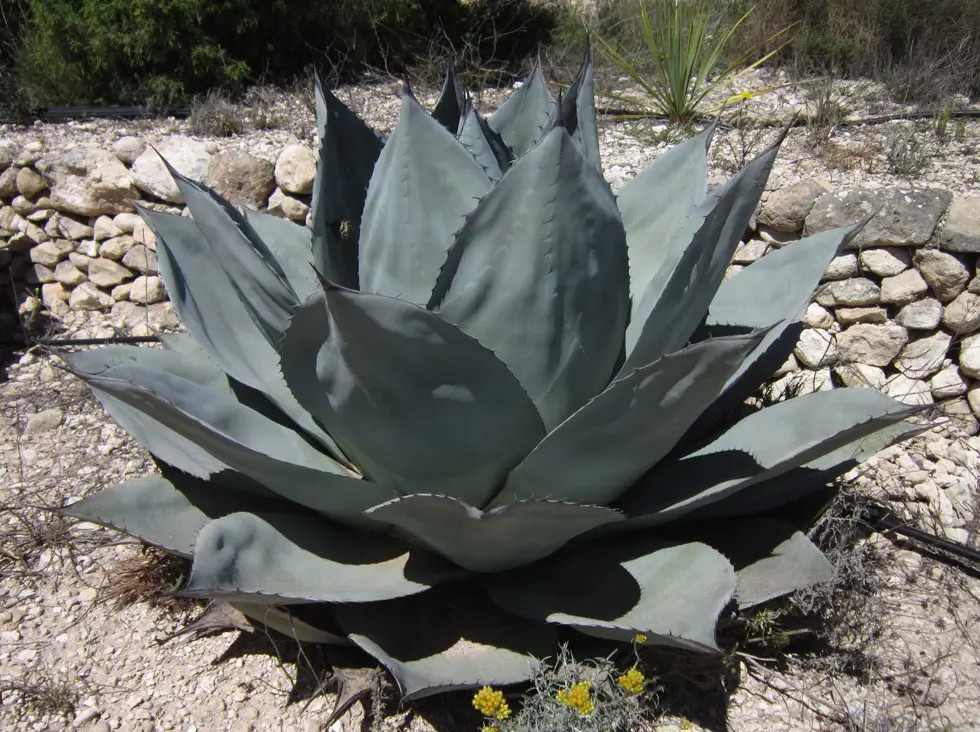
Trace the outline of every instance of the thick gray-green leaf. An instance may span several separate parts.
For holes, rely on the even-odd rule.
[[[313,259],[317,270],[333,281],[348,287],[357,288],[358,264],[357,236],[347,238],[341,234],[341,225],[356,230],[360,224],[369,182],[383,145],[379,136],[315,78],[315,107],[320,150],[313,190],[311,210]]]
[[[602,507],[552,501],[527,501],[511,504],[485,512],[456,499],[445,496],[416,494],[402,497],[370,509],[368,515],[396,527],[416,541],[461,566],[476,572],[495,572],[529,564],[553,553],[573,538],[597,527],[622,520],[624,516],[613,510]]]
[[[262,623],[267,627],[276,631],[301,643],[340,645],[352,645],[348,638],[321,628],[295,616],[285,608],[265,602],[253,602],[235,601],[227,604],[252,620]],[[323,608],[328,607],[321,604],[317,608]],[[293,609],[301,606],[291,605]]]
[[[460,577],[460,570],[436,557],[374,534],[349,530],[318,517],[293,513],[261,514],[239,512],[211,521],[200,531],[195,547],[191,574],[182,595],[246,601],[260,599],[282,602],[374,602],[423,592],[436,583]]]
[[[466,101],[466,94],[459,81],[453,61],[449,59],[445,80],[440,96],[432,112],[431,116],[441,124],[450,132],[455,134],[459,128]]]
[[[473,212],[457,238],[434,291],[430,306],[496,353],[513,371],[540,410],[546,427],[553,428],[606,385],[620,353],[628,308],[626,285],[628,278],[625,237],[612,194],[599,172],[590,165],[563,129],[556,129],[513,166]]]
[[[299,302],[303,302],[320,288],[314,271],[311,232],[307,227],[285,219],[265,213],[246,210],[245,215],[249,223],[265,243],[282,270],[287,281],[294,291]]]
[[[704,408],[714,400],[729,377],[764,335],[763,331],[750,335],[716,339],[689,347],[617,380],[548,435],[511,474],[504,488],[492,504],[496,507],[515,500],[533,498],[550,498],[602,505],[612,502],[672,449]]]
[[[557,631],[546,624],[533,622],[501,613],[491,606],[482,593],[465,593],[456,588],[449,592],[437,588],[421,595],[365,605],[342,605],[337,608],[337,619],[349,636],[358,646],[378,660],[392,673],[406,701],[446,691],[512,684],[531,679],[538,667],[537,661],[557,653],[559,641]]]
[[[564,126],[572,138],[579,146],[586,159],[599,170],[601,169],[598,132],[595,105],[595,93],[591,45],[587,42],[585,56],[581,66],[569,87],[561,98],[559,112]]]
[[[698,135],[668,150],[618,191],[617,202],[626,231],[629,253],[630,279],[630,293],[634,310],[639,306],[641,297],[653,279],[672,253],[689,240],[698,227],[689,233],[683,225],[707,197],[707,151],[716,126],[712,125]]]
[[[211,189],[182,175],[167,163],[168,169],[183,196],[195,222],[205,239],[198,246],[209,246],[249,315],[270,343],[276,343],[281,335],[292,311],[299,301],[276,258],[242,213]]]
[[[113,528],[169,551],[188,557],[192,555],[198,532],[211,520],[238,511],[272,510],[280,502],[238,491],[228,490],[219,485],[170,470],[167,478],[156,476],[143,477],[123,482],[84,498],[61,510],[63,514]]]
[[[732,598],[736,585],[735,571],[725,557],[704,543],[688,543],[670,546],[651,536],[631,535],[626,538],[587,543],[544,560],[532,566],[500,575],[488,584],[493,603],[509,612],[535,620],[567,625],[592,635],[628,641],[638,633],[647,634],[649,644],[669,644],[702,651],[717,651],[715,628],[719,614]]]
[[[457,139],[426,112],[406,89],[403,93],[399,123],[384,147],[369,185],[360,235],[359,273],[360,289],[423,305],[427,303],[454,236],[478,202],[491,189],[491,182],[481,166]]]
[[[506,100],[490,117],[488,121],[491,128],[498,132],[517,158],[523,157],[539,140],[543,132],[548,126],[557,103],[549,90],[540,67],[540,63],[536,62],[529,76],[521,86],[510,94]]]
[[[767,254],[722,283],[710,304],[706,321],[706,333],[715,336],[777,324],[732,377],[723,394],[694,427],[693,432],[703,433],[719,420],[725,413],[755,392],[791,354],[797,343],[804,313],[823,274],[834,257],[863,228],[864,222],[856,225],[830,230],[798,241]]]
[[[644,291],[638,305],[634,305],[630,323],[626,331],[626,361],[622,372],[647,364],[685,345],[702,322],[731,262],[734,252],[745,232],[759,201],[778,150],[778,143],[752,161],[727,183],[717,195],[705,199],[688,219],[688,223],[701,221],[689,244],[673,250]]]
[[[690,515],[691,520],[698,520],[702,518],[743,516],[784,506],[817,491],[881,450],[932,429],[936,425],[899,422],[878,429],[854,440],[801,466],[789,469],[770,479],[755,482],[722,500],[707,505]],[[862,389],[849,391],[872,391]]]
[[[104,368],[88,365],[76,353],[65,358],[77,374],[85,380],[100,398],[105,394],[144,415],[146,445],[150,450],[160,434],[175,433],[215,458],[219,466],[225,465],[254,479],[280,496],[332,517],[363,522],[363,510],[395,497],[391,491],[365,480],[359,480],[330,457],[314,449],[296,432],[241,404],[232,397],[173,373],[145,365],[111,366]],[[112,402],[102,401],[113,417]]]
[[[489,179],[494,182],[499,180],[508,164],[505,157],[502,165],[502,153],[495,150],[488,132],[492,135],[497,135],[486,127],[475,108],[467,101],[461,118],[458,137],[460,144],[473,156],[476,161],[484,170]]]
[[[630,526],[651,526],[669,522],[818,459],[882,429],[900,422],[919,411],[871,389],[836,389],[831,391],[812,393],[772,405],[741,420],[713,441],[685,457],[658,465],[616,504],[630,516]],[[788,500],[799,496],[790,491]],[[764,510],[762,505],[752,512]]]
[[[200,344],[224,371],[236,380],[265,394],[287,415],[328,450],[332,456],[342,461],[347,461],[334,442],[299,405],[283,381],[278,364],[279,358],[273,347],[249,315],[216,257],[204,241],[203,235],[195,222],[185,217],[159,213],[141,208],[140,213],[157,236],[160,267],[172,304],[189,334]],[[169,461],[185,469],[179,462]]]
[[[157,458],[192,476],[203,479],[228,469],[227,465],[192,440],[162,425],[155,419],[89,382],[89,386],[99,401],[116,422]],[[169,353],[158,349],[111,346],[102,348],[61,355],[75,372],[96,373],[114,365],[141,363],[158,368],[172,369],[186,377],[196,376],[198,382],[219,394],[230,396],[231,391],[226,378],[222,384],[220,369],[208,366],[209,362],[198,357],[193,368],[188,363],[193,356],[193,347],[187,347],[187,359],[171,358]],[[186,341],[168,341],[171,347],[188,346]]]
[[[298,310],[281,346],[283,376],[295,395],[326,426],[368,477],[400,492],[437,492],[455,496],[477,506],[485,505],[509,472],[545,434],[541,419],[519,382],[490,350],[432,312],[397,299],[327,286],[326,292],[311,299]]]

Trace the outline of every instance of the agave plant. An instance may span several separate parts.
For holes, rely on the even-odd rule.
[[[914,432],[909,408],[873,390],[839,390],[802,396],[733,420],[732,411],[791,353],[803,312],[824,268],[858,228],[825,232],[777,250],[723,282],[727,267],[753,213],[779,146],[766,151],[724,186],[708,193],[706,159],[711,128],[670,151],[614,195],[602,177],[589,55],[567,93],[556,103],[538,69],[486,120],[469,104],[452,71],[431,116],[406,88],[397,127],[385,141],[318,84],[316,94],[320,149],[310,228],[232,206],[205,187],[172,171],[193,218],[140,211],[156,234],[162,274],[187,334],[161,336],[165,348],[107,347],[64,356],[113,417],[155,456],[163,474],[125,482],[75,503],[67,511],[194,559],[185,594],[227,600],[249,615],[306,640],[355,644],[387,667],[409,699],[454,688],[521,682],[570,635],[673,645],[717,652],[716,623],[724,608],[756,604],[828,577],[829,563],[799,529],[813,517],[818,490],[866,456]]]

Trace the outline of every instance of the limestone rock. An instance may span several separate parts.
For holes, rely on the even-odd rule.
[[[132,287],[132,283],[124,283],[114,287],[110,292],[112,299],[117,302],[129,300],[130,294]]]
[[[211,159],[208,174],[208,183],[218,193],[234,205],[255,210],[265,208],[270,195],[275,187],[274,168],[272,163],[240,150],[231,150],[215,156]]]
[[[88,277],[91,282],[101,287],[112,287],[132,278],[133,276],[132,272],[117,262],[112,260],[100,257],[91,261],[88,268]]]
[[[980,295],[976,295],[969,292],[962,292],[950,303],[946,306],[942,320],[944,325],[955,333],[963,335],[972,333],[980,329]]]
[[[19,168],[14,167],[10,167],[0,173],[0,198],[8,199],[13,197],[19,193],[16,182]]]
[[[27,421],[24,431],[24,435],[32,435],[57,429],[62,423],[64,416],[62,409],[55,407],[40,411],[30,416]]]
[[[886,378],[884,371],[880,367],[859,363],[845,363],[837,366],[834,370],[844,385],[849,388],[871,388],[880,390],[884,389]]]
[[[17,176],[16,181],[17,189],[22,196],[32,199],[48,187],[47,181],[39,174],[31,168],[25,167],[19,170]]]
[[[284,194],[281,189],[276,188],[269,200],[268,207],[268,213],[276,215],[280,215],[299,223],[305,223],[306,216],[310,208],[303,202]]]
[[[811,303],[807,309],[804,318],[804,324],[809,328],[828,329],[832,327],[835,321],[829,311],[817,303]]]
[[[143,224],[143,220],[138,214],[128,213],[122,213],[113,217],[113,222],[118,228],[121,234],[133,234],[136,228]]]
[[[122,264],[131,270],[138,272],[144,275],[158,275],[159,269],[157,254],[149,249],[143,244],[134,244],[121,259]]]
[[[980,195],[975,194],[954,198],[948,209],[947,215],[942,230],[938,236],[938,242],[941,249],[956,252],[980,253]]]
[[[756,261],[766,254],[770,246],[766,242],[759,240],[751,240],[739,244],[733,256],[732,263],[748,265]]]
[[[126,235],[122,235],[103,241],[99,247],[99,255],[105,259],[120,260],[137,244],[132,237]]]
[[[891,247],[889,248],[881,248],[867,249],[862,252],[860,258],[861,264],[873,273],[882,277],[894,276],[903,272],[911,266],[911,254],[907,249]]]
[[[943,313],[943,305],[937,300],[933,298],[925,298],[904,306],[896,316],[895,322],[909,329],[916,330],[933,330],[939,326]]]
[[[941,369],[952,341],[951,336],[942,332],[938,332],[932,335],[911,341],[902,350],[895,362],[895,366],[905,375],[913,379],[924,379],[930,377]]]
[[[63,215],[58,217],[57,224],[60,232],[62,236],[68,239],[77,241],[93,237],[94,231],[92,227],[69,216]]]
[[[93,238],[97,241],[101,241],[119,236],[123,233],[115,223],[111,217],[102,215],[96,218],[93,228]]]
[[[40,244],[30,249],[30,258],[31,262],[53,268],[61,261],[66,258],[74,250],[74,246],[70,241],[64,240],[52,240]]]
[[[816,302],[825,307],[852,306],[864,306],[877,305],[880,300],[880,288],[873,282],[865,278],[851,278],[851,279],[832,281],[822,286],[817,293]]]
[[[897,400],[912,406],[921,406],[933,404],[934,400],[928,381],[912,379],[900,372],[889,379],[885,387],[885,393]]]
[[[149,305],[147,309],[148,311],[149,323],[151,327],[157,330],[170,331],[176,330],[180,325],[180,321],[175,312],[170,302],[162,302],[155,304]]]
[[[77,252],[91,258],[98,256],[98,245],[96,241],[92,240],[83,240],[77,244],[76,249]]]
[[[830,189],[826,184],[812,180],[803,180],[797,183],[773,192],[762,205],[759,215],[759,223],[779,232],[798,233],[803,230],[805,219],[817,200]]]
[[[969,271],[962,259],[948,253],[935,250],[919,250],[913,258],[914,263],[939,300],[944,303],[952,301],[959,293],[963,291],[970,277]]]
[[[284,148],[277,159],[274,170],[275,182],[285,193],[307,195],[311,193],[315,174],[316,164],[315,156],[308,146],[298,143],[293,143]]]
[[[918,271],[911,269],[894,276],[884,278],[881,283],[881,303],[903,305],[913,302],[928,293],[928,286],[926,282]]]
[[[908,341],[908,333],[902,326],[887,324],[879,325],[862,323],[851,326],[837,336],[841,357],[845,362],[858,363],[880,367],[888,366],[902,350]]]
[[[964,379],[959,370],[955,365],[951,365],[944,368],[932,377],[930,381],[930,388],[935,399],[943,399],[961,396],[967,392],[968,386],[967,381]]]
[[[68,304],[70,293],[62,284],[57,282],[50,284],[44,284],[41,289],[41,296],[43,304],[48,311],[57,316],[65,314],[68,310]]]
[[[29,284],[41,284],[50,283],[56,281],[54,271],[50,268],[44,265],[38,264],[34,264],[27,272],[27,280]]]
[[[805,366],[812,369],[818,369],[836,362],[841,355],[834,335],[825,330],[808,328],[801,332],[799,341],[794,351],[796,358]]]
[[[155,146],[160,155],[149,147],[137,157],[132,166],[132,173],[136,186],[141,190],[155,197],[170,203],[183,203],[184,199],[178,190],[177,186],[160,157],[162,155],[172,167],[189,179],[203,183],[207,175],[211,157],[204,144],[182,136],[169,136],[161,139]]]
[[[127,165],[132,165],[135,161],[145,150],[147,146],[145,141],[139,137],[131,136],[124,136],[115,141],[111,146],[112,151],[120,161]]]
[[[68,261],[62,261],[55,267],[54,274],[54,279],[63,284],[73,287],[86,280],[86,274],[76,268],[72,262]]]
[[[952,201],[952,194],[946,191],[934,189],[914,191],[857,189],[828,193],[816,201],[806,218],[805,233],[809,235],[859,221],[870,214],[879,211],[852,241],[851,245],[857,247],[880,246],[922,246],[931,239],[939,221]]]
[[[109,308],[114,304],[111,296],[101,291],[91,282],[83,282],[72,291],[69,300],[70,307],[75,310],[93,311],[100,310],[104,310]]]
[[[87,216],[97,216],[101,214],[112,214],[133,210],[131,200],[140,198],[129,170],[111,153],[96,145],[84,145],[41,159],[36,165],[37,169],[51,184],[50,197],[53,207],[61,211]]]
[[[87,272],[88,266],[93,257],[88,256],[77,251],[69,253],[68,260],[74,267],[83,272]]]
[[[980,333],[965,337],[960,344],[960,350],[958,363],[963,373],[972,378],[980,378]]]
[[[822,278],[824,280],[840,280],[857,277],[859,273],[858,260],[856,255],[852,253],[845,253],[834,258],[828,266]]]
[[[129,294],[129,300],[135,303],[146,305],[165,301],[167,296],[165,287],[161,278],[156,276],[149,276],[141,275],[132,282]]]
[[[835,310],[835,316],[837,321],[845,328],[856,323],[873,323],[878,324],[887,322],[887,311],[881,307],[860,307],[856,308],[839,308]]]
[[[0,140],[0,171],[7,169],[13,162],[18,152],[17,145],[11,140]]]

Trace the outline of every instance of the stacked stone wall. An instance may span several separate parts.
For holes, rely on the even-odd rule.
[[[805,327],[794,353],[767,388],[769,398],[839,386],[874,387],[910,404],[933,405],[975,434],[980,407],[980,196],[954,196],[945,190],[833,189],[818,181],[806,180],[765,194],[751,233],[737,250],[730,274],[801,237],[871,217],[864,229],[829,266],[805,316]],[[7,300],[26,311],[39,305],[55,318],[77,311],[105,312],[107,323],[133,336],[177,326],[158,268],[155,239],[132,207],[132,200],[158,210],[184,214],[181,197],[155,150],[161,152],[183,175],[208,184],[235,204],[267,211],[301,223],[307,221],[316,158],[308,145],[294,142],[277,151],[274,162],[237,149],[216,154],[205,144],[179,135],[157,139],[152,150],[138,137],[122,137],[109,147],[87,146],[47,153],[38,142],[21,148],[0,141],[0,278]],[[12,328],[11,313],[4,313],[3,331]]]

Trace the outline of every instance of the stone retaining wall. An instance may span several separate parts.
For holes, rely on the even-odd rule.
[[[911,404],[936,405],[972,435],[979,431],[975,415],[980,415],[980,279],[977,268],[980,245],[980,196],[955,197],[945,190],[831,189],[821,182],[806,180],[765,195],[750,238],[738,247],[731,273],[793,240],[875,214],[850,247],[832,262],[806,315],[806,328],[794,353],[768,387],[769,398],[838,386],[873,386]],[[0,282],[9,292],[12,276],[24,310],[39,305],[58,318],[73,310],[106,312],[110,323],[134,335],[177,325],[157,268],[155,238],[133,211],[131,199],[161,211],[183,212],[181,196],[157,155],[138,137],[122,137],[108,149],[91,146],[46,155],[37,142],[17,150],[12,143],[0,143]],[[239,150],[213,154],[203,143],[177,136],[161,138],[153,145],[184,175],[207,183],[234,203],[264,210],[300,222],[306,222],[315,166],[313,150],[300,143],[284,146],[273,163]]]

